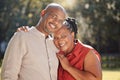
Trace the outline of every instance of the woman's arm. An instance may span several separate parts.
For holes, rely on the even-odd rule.
[[[101,66],[100,62],[94,52],[92,51],[93,50],[89,51],[85,58],[84,65],[84,71],[81,71],[73,66],[70,65],[69,62],[65,56],[60,54],[57,54],[58,59],[59,59],[62,66],[64,70],[65,70],[71,74],[76,80],[102,80],[102,73]]]

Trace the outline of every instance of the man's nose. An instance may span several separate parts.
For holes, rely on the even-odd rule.
[[[54,22],[56,25],[59,24],[59,20],[57,18],[53,20],[55,21]]]

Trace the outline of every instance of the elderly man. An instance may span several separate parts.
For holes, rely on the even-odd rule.
[[[50,3],[45,9],[41,11],[41,17],[38,23],[35,27],[31,27],[27,33],[22,31],[18,32],[15,33],[11,39],[6,50],[2,66],[2,72],[1,74],[2,80],[57,80],[57,74],[58,62],[55,52],[56,54],[57,50],[53,43],[53,40],[50,39],[48,35],[57,31],[61,26],[63,22],[66,17],[66,12],[64,8],[60,5],[55,3]]]

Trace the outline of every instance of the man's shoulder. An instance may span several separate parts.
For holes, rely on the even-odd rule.
[[[30,27],[32,28],[28,28],[28,31],[19,31],[14,33],[14,36],[22,37],[26,37],[30,34],[31,34],[34,29],[34,27]]]

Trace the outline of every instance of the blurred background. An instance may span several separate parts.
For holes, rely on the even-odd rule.
[[[68,15],[77,19],[79,27],[79,33],[77,37],[84,43],[88,44],[92,46],[101,54],[102,58],[103,78],[103,80],[120,80],[120,0],[0,0],[0,67],[2,62],[2,61],[5,51],[7,45],[10,39],[18,27],[25,25],[29,26],[33,26],[36,25],[40,17],[40,11],[46,7],[46,5],[52,2],[58,3],[62,5],[67,11]]]

